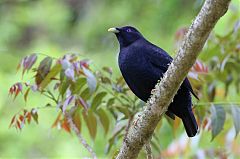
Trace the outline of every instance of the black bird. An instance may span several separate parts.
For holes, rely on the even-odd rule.
[[[160,80],[163,75],[167,70],[169,65],[173,59],[170,55],[163,50],[145,39],[141,33],[135,28],[130,26],[123,27],[111,28],[107,31],[115,33],[120,45],[120,52],[118,58],[118,63],[122,74],[127,84],[134,94],[146,103],[151,94],[151,91],[154,87],[158,80]],[[175,115],[182,119],[186,132],[189,137],[195,136],[198,130],[198,126],[195,118],[192,111],[192,105],[191,92],[197,99],[199,98],[195,95],[188,79],[186,78],[180,87],[171,104],[170,105],[166,114],[173,119],[175,119]]]

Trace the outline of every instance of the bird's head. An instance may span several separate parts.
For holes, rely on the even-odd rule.
[[[131,44],[140,38],[142,38],[143,37],[139,31],[135,28],[130,26],[123,26],[125,27],[121,27],[111,28],[107,30],[110,32],[116,33],[114,34],[116,35],[120,45],[120,47],[125,47]]]

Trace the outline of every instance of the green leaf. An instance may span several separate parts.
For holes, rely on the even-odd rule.
[[[24,99],[26,103],[27,102],[27,98],[30,90],[30,88],[28,88],[25,93],[24,95]]]
[[[81,94],[80,95],[86,102],[91,96],[91,94],[89,88],[85,88]]]
[[[124,117],[128,119],[130,115],[130,113],[128,109],[129,108],[131,107],[125,106],[115,106],[117,110],[125,115],[126,116]]]
[[[107,94],[106,92],[101,92],[97,94],[93,99],[91,106],[92,110],[96,110],[97,108],[101,103],[103,99]]]
[[[105,84],[111,84],[111,79],[107,77],[101,77],[101,82]]]
[[[96,111],[98,112],[96,112],[99,117],[101,123],[104,129],[106,135],[107,131],[108,133],[110,122],[106,112],[104,111],[105,110],[101,108]]]
[[[115,100],[114,96],[113,98],[110,98],[107,102],[107,107],[112,107],[113,103],[114,105]]]
[[[69,80],[66,78],[64,78],[61,83],[59,87],[59,92],[63,99],[65,92],[66,94],[66,91],[70,84]]]
[[[214,99],[216,94],[216,85],[214,81],[213,83],[209,84],[208,87],[208,99],[211,103]]]
[[[51,57],[47,57],[45,58],[41,61],[39,66],[37,70],[37,73],[35,77],[35,81],[38,86],[43,80],[49,72],[50,69],[52,64],[52,59]]]
[[[60,72],[60,81],[62,81],[66,78],[65,74],[65,70],[63,68]]]
[[[118,149],[116,150],[114,150],[114,152],[111,158],[114,159],[116,159],[118,154],[119,154],[120,150]]]
[[[164,116],[168,124],[170,125],[171,129],[173,129],[174,124],[174,120],[167,115],[165,113]]]
[[[110,74],[111,76],[113,72],[112,69],[113,68],[107,67],[103,67],[102,69],[106,72]]]
[[[43,91],[44,87],[45,89],[47,85],[51,82],[52,78],[56,76],[61,70],[62,68],[61,64],[58,63],[54,66],[53,67],[47,75],[43,80],[39,86]]]
[[[211,121],[212,131],[212,140],[218,135],[223,128],[226,117],[226,113],[223,107],[219,105],[212,105],[210,110],[211,112],[211,119],[212,123]]]
[[[237,136],[240,130],[240,107],[233,105],[232,104],[231,108],[233,120],[236,133],[236,137]]]
[[[77,110],[73,115],[73,122],[76,126],[80,133],[81,131],[81,120],[79,110]]]
[[[75,105],[77,106],[81,106],[82,107],[87,111],[89,107],[88,105],[82,97],[78,96],[77,98],[76,96]]]
[[[38,124],[38,116],[37,109],[33,108],[31,111],[31,115],[36,123]]]
[[[89,131],[91,138],[94,140],[96,136],[97,130],[97,121],[95,116],[91,110],[89,110],[88,113],[85,111],[83,111],[83,117],[85,121]]]
[[[85,78],[79,78],[76,80],[77,81],[73,83],[70,88],[72,92],[72,94],[79,94],[81,90],[87,82],[87,79]]]

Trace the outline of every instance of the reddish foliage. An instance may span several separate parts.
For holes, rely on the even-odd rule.
[[[31,116],[32,117],[30,112],[28,112],[26,116],[28,124],[30,124],[31,120]]]
[[[28,111],[25,109],[22,110],[22,111],[18,113],[13,116],[10,123],[9,128],[13,126],[17,129],[21,130],[26,122],[29,124],[31,123],[31,119],[34,118],[36,119],[34,119],[37,123],[36,115],[37,117],[37,113],[38,112],[32,113],[32,111]]]
[[[10,128],[14,122],[16,117],[16,115],[14,115],[11,120],[9,127]]]
[[[10,95],[14,95],[14,99],[17,97],[20,92],[22,92],[22,88],[23,90],[22,85],[19,81],[18,83],[16,83],[10,87],[9,92]]]
[[[61,112],[60,112],[57,117],[55,121],[54,122],[51,127],[53,128],[57,126],[60,121],[62,114]]]
[[[175,34],[175,40],[178,41],[182,40],[185,34],[187,33],[188,29],[189,28],[184,27],[179,29],[178,29],[176,33]]]
[[[25,123],[25,117],[22,115],[20,115],[19,118],[20,121],[24,123]]]
[[[87,68],[88,70],[89,68],[89,60],[81,60],[80,62],[80,66],[83,67]]]
[[[71,130],[68,122],[66,118],[64,118],[61,123],[61,128],[63,128],[66,132],[71,133]]]
[[[66,117],[63,116],[62,112],[60,112],[54,122],[51,127],[54,128],[58,126],[59,124],[60,126],[63,130],[64,130],[69,133],[71,133],[70,125],[69,124]]]
[[[17,128],[20,130],[21,130],[20,122],[18,120],[15,126]]]
[[[208,68],[204,63],[199,60],[197,60],[195,64],[193,66],[191,70],[192,71],[200,73],[208,73]]]
[[[18,65],[17,68],[18,71],[21,67],[21,66],[23,67],[22,76],[24,75],[25,71],[29,71],[37,60],[37,55],[35,54],[31,54],[31,55],[24,57]]]

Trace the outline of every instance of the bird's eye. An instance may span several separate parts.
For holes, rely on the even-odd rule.
[[[127,29],[127,32],[131,32],[131,29]]]

